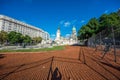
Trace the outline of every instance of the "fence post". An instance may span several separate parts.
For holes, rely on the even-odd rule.
[[[114,30],[112,26],[112,35],[113,41],[114,53],[114,60],[116,63],[116,46],[115,39]]]
[[[102,49],[102,45],[101,42],[102,44],[101,35],[101,31],[100,34],[100,41],[101,51]]]

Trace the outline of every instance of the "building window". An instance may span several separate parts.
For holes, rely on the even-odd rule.
[[[5,20],[3,20],[4,25],[5,24]]]
[[[4,26],[2,26],[2,30],[4,30]]]
[[[11,30],[11,26],[9,26],[8,29],[8,31]]]
[[[13,24],[9,22],[9,26],[11,26]]]

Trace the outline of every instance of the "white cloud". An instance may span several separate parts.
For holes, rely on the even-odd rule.
[[[70,34],[66,34],[66,37],[70,36]]]
[[[109,10],[105,10],[104,13],[108,13]]]
[[[58,23],[62,26],[67,27],[69,27],[77,24],[77,19],[75,19],[70,21],[62,20]]]
[[[55,37],[56,35],[55,34],[51,34],[51,37]]]
[[[56,36],[55,34],[51,34],[50,36],[52,40],[54,40]]]
[[[64,26],[67,27],[71,25],[72,24],[68,21],[64,23]]]
[[[65,37],[68,38],[70,37],[70,34],[66,34]]]
[[[62,20],[61,19],[60,24],[64,24],[64,22],[66,21]]]
[[[84,23],[85,21],[86,20],[81,20],[80,23]]]

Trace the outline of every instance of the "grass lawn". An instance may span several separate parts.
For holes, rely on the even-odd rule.
[[[33,52],[46,51],[51,51],[58,50],[62,50],[66,47],[64,46],[55,46],[51,48],[47,48],[37,49],[24,49],[16,50],[6,49],[0,50],[0,52]]]

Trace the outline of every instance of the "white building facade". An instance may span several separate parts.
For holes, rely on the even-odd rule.
[[[73,26],[71,35],[67,38],[66,37],[62,37],[61,35],[60,28],[59,26],[56,33],[56,37],[54,41],[59,45],[71,45],[79,43],[78,42],[77,35],[76,28]]]
[[[42,37],[44,41],[45,40],[49,40],[50,38],[50,37],[49,33],[41,29],[31,25],[25,23],[17,20],[4,15],[0,15],[0,31],[2,31],[2,30],[9,33],[9,32],[14,31],[20,33],[24,35],[27,35],[31,37],[31,38],[38,37]]]
[[[60,38],[61,33],[60,32],[60,27],[58,27],[56,34],[56,39],[54,40],[59,41],[61,37]]]

